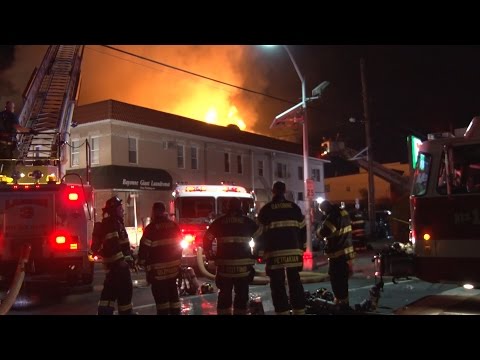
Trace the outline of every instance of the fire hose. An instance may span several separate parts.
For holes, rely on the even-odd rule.
[[[320,282],[328,280],[328,274],[303,271],[299,273],[302,283],[313,283]],[[197,247],[197,263],[200,271],[202,275],[212,280],[215,280],[215,275],[210,273],[205,267],[203,260],[203,250],[201,247]],[[256,275],[253,280],[251,284],[258,285],[265,285],[269,283],[269,279],[264,272],[260,272],[256,271]]]
[[[9,290],[5,299],[1,302],[0,307],[0,315],[6,315],[12,306],[13,306],[23,284],[24,279],[25,275],[25,265],[29,259],[31,248],[31,244],[26,244],[22,249],[18,264],[16,270],[11,286]]]

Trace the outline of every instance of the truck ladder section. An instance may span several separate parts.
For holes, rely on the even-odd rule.
[[[388,168],[377,162],[373,161],[373,174],[387,181],[388,182],[397,186],[403,190],[409,192],[410,190],[410,177],[402,175],[394,170]],[[358,157],[359,152],[353,149],[347,147],[341,142],[330,142],[329,147],[329,154],[338,156],[344,159],[356,162],[358,166],[368,171],[369,170],[368,161],[365,157]]]
[[[66,140],[67,133],[70,126],[79,86],[80,66],[83,54],[83,46],[73,45],[55,45],[49,47],[40,67],[34,76],[25,95],[25,103],[19,118],[21,125],[32,128],[41,133],[37,135],[25,134],[19,135],[19,159],[26,164],[40,160],[42,165],[57,165],[61,155],[60,151]]]

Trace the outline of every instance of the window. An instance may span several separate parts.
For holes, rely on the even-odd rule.
[[[285,178],[287,177],[286,170],[286,164],[281,163],[277,163],[277,177],[281,178]]]
[[[258,171],[258,175],[260,176],[264,176],[264,164],[263,160],[258,160],[257,165]]]
[[[184,145],[177,145],[177,167],[182,169],[185,168],[184,153],[185,148]]]
[[[40,156],[40,145],[36,145],[34,148],[34,156],[35,158],[39,158]]]
[[[198,168],[198,148],[196,147],[191,147],[191,169],[193,170],[197,170]]]
[[[304,180],[303,168],[304,167],[300,166],[298,168],[298,179],[300,180]]]
[[[304,200],[303,193],[304,192],[298,192],[298,196],[297,199],[298,201],[302,201]]]
[[[413,184],[414,182],[413,191],[413,195],[420,196],[424,195],[426,193],[427,189],[429,175],[431,160],[431,155],[423,153],[419,153],[418,157],[417,166],[414,173],[414,177]]]
[[[129,151],[128,155],[129,161],[129,163],[133,164],[137,164],[137,139],[135,138],[128,138]]]
[[[318,181],[316,182],[320,182],[320,169],[312,169],[312,176],[313,180]]]
[[[226,173],[230,172],[230,154],[228,153],[224,153],[224,168]]]
[[[99,164],[99,137],[92,137],[90,140],[90,145],[91,163],[94,164]]]
[[[71,143],[71,149],[70,147],[71,153],[71,166],[79,166],[79,153],[80,141],[78,140],[72,140]]]
[[[242,155],[237,155],[237,170],[238,174],[243,174],[243,160]]]
[[[447,170],[446,163],[446,156],[445,151],[442,155],[437,183],[437,191],[441,194],[447,194],[447,182],[450,182],[451,194],[463,194],[480,191],[480,144],[456,146],[448,150],[448,161],[449,165]],[[426,166],[420,153],[418,158],[416,174],[421,168]]]

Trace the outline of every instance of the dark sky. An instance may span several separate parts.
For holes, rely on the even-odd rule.
[[[363,125],[348,123],[350,117],[361,119],[363,115],[362,94],[360,75],[360,58],[365,57],[371,122],[373,123],[374,159],[381,162],[407,161],[406,136],[411,133],[424,134],[467,126],[471,119],[480,113],[480,46],[430,46],[416,45],[412,46],[396,45],[386,46],[336,45],[291,45],[290,49],[300,69],[307,79],[307,95],[309,96],[313,87],[326,80],[331,83],[320,100],[312,103],[309,114],[310,146],[319,145],[324,137],[334,137],[338,135],[351,147],[360,150],[366,145]],[[297,103],[301,96],[301,83],[288,56],[282,47],[269,48],[255,46],[252,50],[260,63],[258,69],[252,69],[245,87],[256,89],[255,79],[259,70],[268,78],[269,85],[265,92]],[[292,105],[266,98],[260,102],[259,112],[264,120],[258,125],[260,130],[266,130],[275,116]],[[0,97],[8,96],[12,86],[1,76],[3,71],[15,63],[13,46],[0,46]],[[292,129],[290,133],[301,136],[301,129]]]
[[[363,109],[360,70],[360,58],[365,57],[370,117],[373,125],[374,159],[383,162],[407,160],[406,136],[411,133],[419,135],[467,126],[472,118],[480,113],[480,46],[358,46],[309,46],[290,46],[297,64],[307,79],[307,95],[311,95],[311,89],[326,79],[331,83],[320,100],[312,104],[313,108],[309,113],[310,144],[318,143],[323,136],[335,137],[338,132],[349,147],[360,149],[365,146],[365,133],[362,125],[348,123],[350,117],[363,118]],[[276,58],[282,56],[283,60],[270,70],[271,85],[269,92],[295,100],[301,96],[300,81],[285,51],[281,55],[280,48],[276,50]],[[289,86],[281,86],[273,79],[280,79]]]

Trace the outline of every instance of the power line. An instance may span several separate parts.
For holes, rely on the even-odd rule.
[[[120,49],[107,45],[100,45],[109,49],[149,62],[179,71],[198,77],[211,81],[225,85],[231,87],[244,91],[263,96],[279,101],[284,102],[291,104],[295,104],[294,102],[274,96],[264,93],[246,88],[236,85],[232,84],[209,77],[187,70],[174,66],[151,59],[140,55],[136,54]]]

